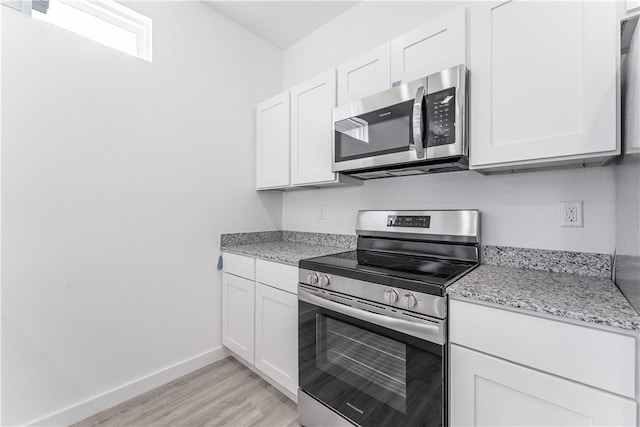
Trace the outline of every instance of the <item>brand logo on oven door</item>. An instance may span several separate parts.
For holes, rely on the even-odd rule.
[[[362,415],[364,414],[363,410],[362,410],[358,408],[354,405],[349,402],[346,402],[347,406],[356,411]]]

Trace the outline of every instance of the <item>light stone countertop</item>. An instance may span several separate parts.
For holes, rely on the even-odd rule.
[[[349,248],[285,241],[273,241],[251,244],[227,246],[220,248],[225,252],[248,256],[292,265],[298,266],[298,262],[302,259],[317,257],[336,253],[349,251]]]
[[[481,301],[518,309],[627,330],[640,331],[640,317],[611,280],[606,278],[491,265],[482,265],[448,287],[447,292],[452,298]]]

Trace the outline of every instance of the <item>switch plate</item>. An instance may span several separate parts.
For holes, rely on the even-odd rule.
[[[560,227],[583,227],[583,201],[562,201],[561,204],[561,220]]]
[[[326,207],[324,206],[320,206],[319,211],[319,220],[326,220]]]

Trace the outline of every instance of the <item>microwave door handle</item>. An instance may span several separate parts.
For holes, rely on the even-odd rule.
[[[423,121],[422,112],[422,102],[425,96],[425,86],[420,86],[417,91],[413,106],[412,118],[413,136],[414,144],[417,158],[421,159],[425,156],[424,137],[422,133],[422,125]]]

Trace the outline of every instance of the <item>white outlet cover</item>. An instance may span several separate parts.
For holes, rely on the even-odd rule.
[[[561,212],[560,225],[562,227],[583,227],[583,201],[563,201],[561,204],[560,214]],[[572,207],[575,211],[575,221],[570,221],[570,216],[568,213]]]

